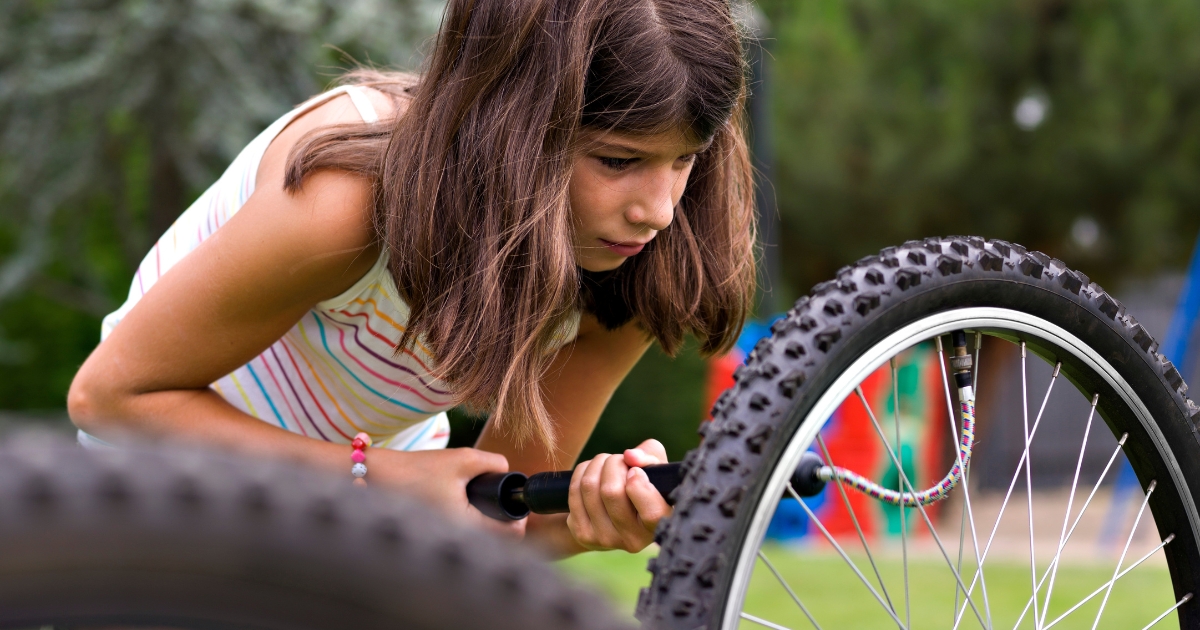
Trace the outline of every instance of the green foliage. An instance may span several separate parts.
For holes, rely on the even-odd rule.
[[[256,133],[288,109],[317,92],[356,59],[402,66],[415,63],[414,45],[433,32],[441,11],[438,0],[243,0],[150,2],[143,0],[11,0],[0,14],[0,208],[0,368],[0,408],[62,407],[70,376],[98,340],[99,318],[122,302],[134,270],[153,242]]]
[[[1200,5],[1184,1],[983,0],[952,3],[915,3],[890,0],[762,0],[771,22],[773,128],[777,139],[774,179],[782,219],[784,271],[796,294],[848,262],[903,240],[941,234],[968,233],[1009,239],[1056,255],[1101,279],[1182,266],[1200,228],[1200,110]],[[1048,100],[1049,112],[1042,125],[1026,131],[1014,123],[1014,107],[1025,97]],[[1072,225],[1081,217],[1093,218],[1101,227],[1099,242],[1087,249],[1068,237]]]
[[[8,366],[0,366],[0,409],[61,409],[65,407],[65,394],[76,371],[98,340],[99,320],[80,311],[63,308],[61,304],[35,294],[25,294],[0,306],[0,320],[5,322],[7,335],[20,341],[9,342],[9,350],[14,359]]]

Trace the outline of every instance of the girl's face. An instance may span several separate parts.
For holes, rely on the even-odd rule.
[[[683,194],[697,154],[707,146],[690,144],[678,134],[672,133],[648,136],[638,136],[613,132],[590,133],[583,138],[583,149],[574,162],[569,188],[570,202],[575,224],[575,248],[577,264],[588,271],[612,270],[636,254],[673,220],[674,211]]]

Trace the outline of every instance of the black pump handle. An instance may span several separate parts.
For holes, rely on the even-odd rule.
[[[520,520],[530,513],[545,514],[565,513],[569,511],[568,498],[572,471],[541,472],[527,477],[520,472],[498,473],[487,473],[477,476],[467,484],[468,501],[487,516],[501,520]],[[682,470],[680,462],[643,467],[643,469],[652,485],[672,504],[671,493],[682,481]]]
[[[486,473],[471,480],[466,487],[469,502],[487,516],[500,520],[520,520],[530,513],[549,514],[569,512],[568,499],[572,471],[541,472],[530,476],[518,472]],[[823,464],[819,457],[810,451],[803,455],[790,480],[793,489],[802,497],[815,496],[825,488],[825,482],[817,475]],[[681,462],[649,466],[642,468],[652,485],[673,505],[672,491],[682,483],[683,475]]]

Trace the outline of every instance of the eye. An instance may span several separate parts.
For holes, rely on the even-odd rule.
[[[597,157],[596,159],[604,166],[609,169],[616,171],[622,171],[628,168],[636,162],[638,158]]]

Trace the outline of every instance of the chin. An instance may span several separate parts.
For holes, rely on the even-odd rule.
[[[584,270],[591,272],[601,272],[614,270],[622,265],[628,259],[624,257],[613,256],[613,257],[577,259],[577,265]]]

